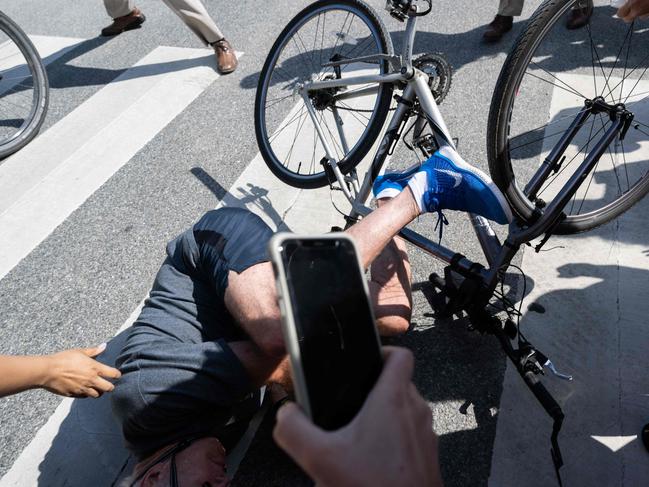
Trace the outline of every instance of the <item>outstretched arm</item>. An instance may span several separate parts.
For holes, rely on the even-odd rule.
[[[99,346],[94,348],[68,350],[50,355],[36,356],[18,356],[4,355],[0,356],[0,397],[21,392],[32,388],[43,388],[53,393],[70,397],[99,397],[105,392],[113,391],[114,385],[106,379],[116,379],[121,376],[120,372],[116,369],[100,363],[92,358],[98,355],[104,350],[105,346]]]

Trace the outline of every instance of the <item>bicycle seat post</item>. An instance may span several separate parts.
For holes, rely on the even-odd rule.
[[[414,41],[416,33],[417,15],[416,17],[417,5],[411,6],[407,22],[402,53],[402,62],[401,73],[409,80],[414,74],[414,69],[412,65],[412,60]]]

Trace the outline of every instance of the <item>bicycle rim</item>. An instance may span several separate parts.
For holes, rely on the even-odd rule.
[[[342,65],[337,74],[335,68],[321,66],[333,59],[355,58],[391,51],[380,24],[367,12],[357,6],[361,2],[324,2],[320,6],[304,12],[294,19],[271,52],[259,84],[256,112],[259,144],[270,168],[287,183],[305,187],[321,186],[327,183],[321,162],[327,156],[322,137],[344,172],[355,166],[370,148],[377,131],[376,127],[384,122],[389,103],[388,86],[372,83],[319,92],[308,99],[315,110],[317,122],[322,135],[318,135],[317,129],[297,88],[303,82],[366,75],[374,75],[386,72],[386,63],[357,63]],[[337,98],[343,94],[348,96],[361,91],[365,94],[342,99]],[[373,88],[373,92],[367,93],[367,88]]]
[[[617,137],[600,159],[594,169],[565,208],[566,218],[557,233],[569,233],[586,230],[605,223],[627,209],[648,191],[649,153],[649,57],[645,47],[649,40],[648,23],[644,21],[626,24],[614,17],[615,10],[606,1],[596,1],[589,23],[581,29],[572,31],[565,28],[565,22],[576,2],[549,1],[543,4],[516,44],[525,44],[513,61],[515,66],[504,66],[512,70],[507,81],[509,101],[500,116],[506,118],[508,124],[506,136],[498,141],[496,152],[505,155],[499,169],[509,174],[498,178],[509,199],[519,214],[529,217],[536,203],[526,197],[524,187],[584,105],[584,100],[602,96],[609,104],[624,103],[636,119],[623,140]],[[548,178],[536,195],[545,202],[551,201],[612,123],[603,112],[587,119],[566,152],[560,168]]]
[[[33,45],[19,27],[4,15],[0,14],[0,158],[5,157],[19,149],[33,138],[43,122],[47,106],[48,91],[46,74],[41,61]]]

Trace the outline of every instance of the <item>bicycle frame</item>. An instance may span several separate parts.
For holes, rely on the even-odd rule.
[[[428,85],[428,75],[412,66],[412,53],[417,19],[415,6],[413,15],[408,16],[404,46],[401,57],[384,54],[353,59],[335,60],[324,66],[334,66],[363,62],[398,64],[399,69],[386,74],[349,77],[343,80],[330,79],[305,83],[299,90],[326,154],[328,164],[336,180],[352,207],[348,222],[352,222],[372,211],[365,203],[370,195],[372,185],[391,153],[410,115],[409,111],[416,99],[431,128],[438,147],[448,146],[457,149]],[[399,232],[402,238],[436,258],[448,264],[447,269],[460,276],[469,286],[456,288],[448,304],[451,312],[466,311],[474,327],[497,337],[503,349],[541,405],[554,421],[551,440],[553,461],[560,482],[559,469],[563,464],[558,444],[558,435],[563,419],[561,408],[536,377],[546,365],[552,372],[556,373],[550,361],[527,341],[521,342],[516,330],[512,331],[496,317],[485,311],[498,285],[521,246],[544,234],[544,238],[536,248],[537,252],[552,234],[553,229],[565,216],[563,210],[612,142],[619,135],[622,140],[634,116],[622,106],[606,104],[603,99],[586,100],[585,109],[578,113],[570,127],[536,172],[525,190],[525,194],[532,200],[547,178],[559,170],[564,153],[588,117],[601,112],[608,113],[613,123],[551,202],[545,208],[537,207],[531,223],[516,218],[511,224],[505,242],[501,243],[487,220],[475,214],[468,215],[489,267],[471,261],[464,256],[407,228]],[[359,186],[355,169],[348,175],[343,174],[318,122],[309,95],[312,91],[375,83],[375,87],[361,89],[349,94],[337,93],[332,99],[344,99],[377,91],[381,83],[399,83],[405,85],[402,95],[397,97],[397,106],[384,134],[369,169]],[[454,277],[450,273],[444,278],[431,279],[438,288],[445,290],[455,287],[449,280]],[[349,151],[338,113],[333,102],[334,117],[344,150]],[[514,348],[512,341],[517,335],[519,349]]]
[[[410,16],[407,22],[405,40],[401,56],[377,55],[328,63],[324,66],[333,66],[361,62],[388,62],[392,65],[399,64],[399,71],[386,74],[354,76],[340,80],[332,79],[305,83],[299,90],[326,154],[329,165],[342,191],[352,206],[350,218],[354,219],[367,214],[372,210],[364,204],[370,195],[372,185],[388,158],[391,147],[401,126],[407,119],[407,112],[417,98],[431,126],[438,145],[456,148],[452,138],[428,85],[428,76],[412,66],[412,48],[416,31],[417,16]],[[367,84],[376,82],[376,86],[354,92],[353,96],[358,97],[378,90],[378,85],[385,83],[404,83],[406,86],[369,169],[359,187],[354,172],[349,176],[343,175],[338,166],[334,152],[317,121],[315,109],[309,99],[309,93],[317,90]],[[477,215],[470,215],[471,222],[489,265],[496,263],[501,244],[487,220]],[[404,229],[400,235],[407,241],[443,261],[449,263],[457,256],[455,252],[409,229]],[[344,150],[348,151],[348,145],[341,126],[336,123]],[[460,259],[459,265],[467,271],[473,263],[465,259]],[[351,97],[343,92],[334,98],[342,100]]]
[[[373,183],[388,159],[392,145],[397,142],[400,127],[407,121],[408,110],[417,99],[431,127],[437,143],[440,147],[447,146],[457,149],[428,85],[428,76],[412,66],[412,48],[416,31],[417,17],[411,14],[407,21],[405,40],[401,56],[377,55],[331,62],[323,66],[337,66],[360,62],[388,62],[392,65],[399,64],[399,71],[385,74],[355,76],[339,80],[335,79],[307,82],[299,90],[326,154],[329,165],[342,191],[352,207],[349,219],[354,220],[373,211],[364,204],[369,197]],[[377,91],[380,83],[402,83],[406,86],[398,100],[397,106],[368,171],[359,187],[354,170],[348,175],[343,175],[337,164],[336,158],[317,120],[315,110],[309,99],[309,93],[317,90],[375,83],[376,86],[357,91],[350,95],[343,93],[335,95],[334,99],[346,99]],[[555,226],[564,208],[614,138],[630,123],[621,110],[615,121],[579,168],[561,190],[545,211],[539,209],[535,223],[529,226],[518,220],[511,224],[506,242],[502,244],[487,220],[479,215],[469,214],[472,225],[489,267],[480,272],[486,289],[492,292],[498,281],[500,272],[507,268],[520,246],[548,232]],[[533,195],[558,165],[563,154],[586,119],[592,114],[608,110],[613,118],[614,107],[604,106],[599,102],[593,101],[577,114],[574,122],[533,177],[526,191],[528,195]],[[440,260],[453,265],[464,274],[475,271],[475,264],[458,253],[411,230],[405,228],[400,234],[405,240]],[[350,150],[336,115],[336,125],[345,151]]]

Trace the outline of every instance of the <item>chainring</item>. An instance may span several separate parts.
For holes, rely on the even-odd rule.
[[[413,60],[413,66],[428,75],[429,79],[428,83],[435,100],[438,105],[442,103],[449,91],[452,83],[452,67],[442,53],[428,53],[419,56]]]

